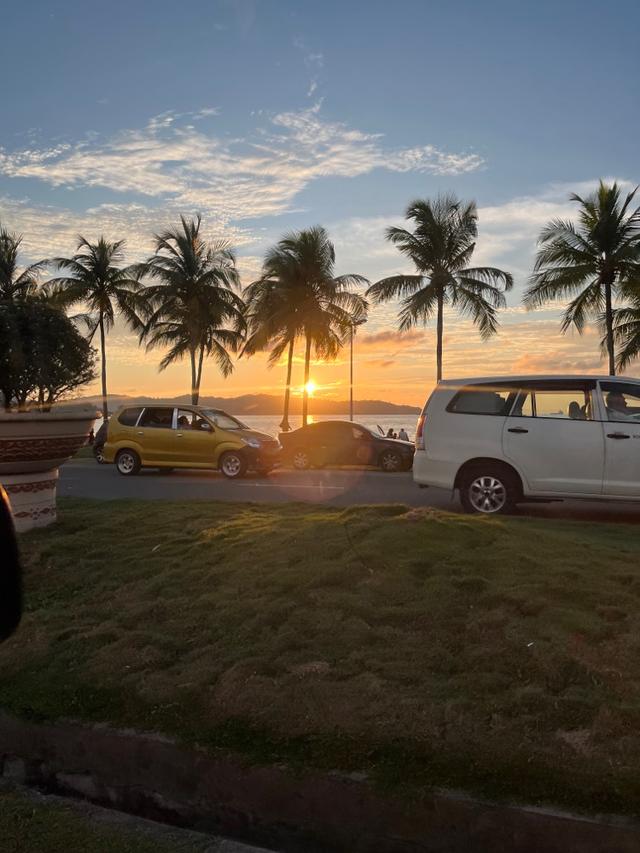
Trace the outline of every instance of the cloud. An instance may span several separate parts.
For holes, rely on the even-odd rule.
[[[282,112],[272,116],[265,126],[258,127],[246,138],[230,139],[189,123],[218,114],[213,106],[194,113],[165,112],[150,119],[143,128],[124,130],[108,138],[91,138],[38,149],[33,147],[9,151],[0,148],[0,173],[10,178],[32,178],[54,187],[76,188],[103,187],[118,193],[141,195],[153,203],[180,209],[209,211],[222,222],[277,214],[288,210],[292,201],[308,184],[323,177],[352,177],[380,169],[455,175],[478,168],[482,161],[477,155],[443,151],[430,144],[406,149],[385,147],[381,136],[356,130],[343,123],[328,121],[321,116],[321,101],[306,110]]]
[[[416,329],[405,331],[399,331],[392,329],[389,329],[378,332],[361,335],[358,340],[359,346],[379,348],[382,345],[386,346],[391,345],[396,348],[401,348],[415,345],[418,342],[422,342],[425,337],[425,332],[421,330]]]
[[[513,363],[512,367],[514,372],[559,374],[568,373],[601,373],[604,366],[604,359],[598,355],[597,351],[590,356],[578,356],[572,352],[555,349],[549,352],[533,354],[527,353],[517,358]]]

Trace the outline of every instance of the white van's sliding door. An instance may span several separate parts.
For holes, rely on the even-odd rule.
[[[595,420],[590,388],[573,383],[547,382],[521,390],[510,415],[506,418],[503,433],[503,453],[526,478],[525,490],[542,494],[574,494],[598,496],[603,492],[604,442],[601,423]]]
[[[604,494],[614,496],[624,496],[640,498],[640,385],[620,382],[601,382],[600,387],[603,397],[603,412],[606,419],[601,425],[603,429],[605,450]]]

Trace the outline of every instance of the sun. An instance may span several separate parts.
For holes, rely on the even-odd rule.
[[[313,380],[309,380],[304,387],[309,397],[311,397],[317,389],[317,385]]]

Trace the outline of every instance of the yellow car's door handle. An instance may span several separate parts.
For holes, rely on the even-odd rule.
[[[183,437],[183,433],[179,432],[177,434],[176,432],[176,437]]]

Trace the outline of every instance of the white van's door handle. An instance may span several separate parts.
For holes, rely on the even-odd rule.
[[[508,428],[508,432],[512,433],[521,434],[528,433],[528,429],[521,427],[516,427],[512,428]]]
[[[607,434],[607,438],[616,439],[629,439],[631,436],[628,434],[620,432],[614,432],[616,433],[611,433]]]

